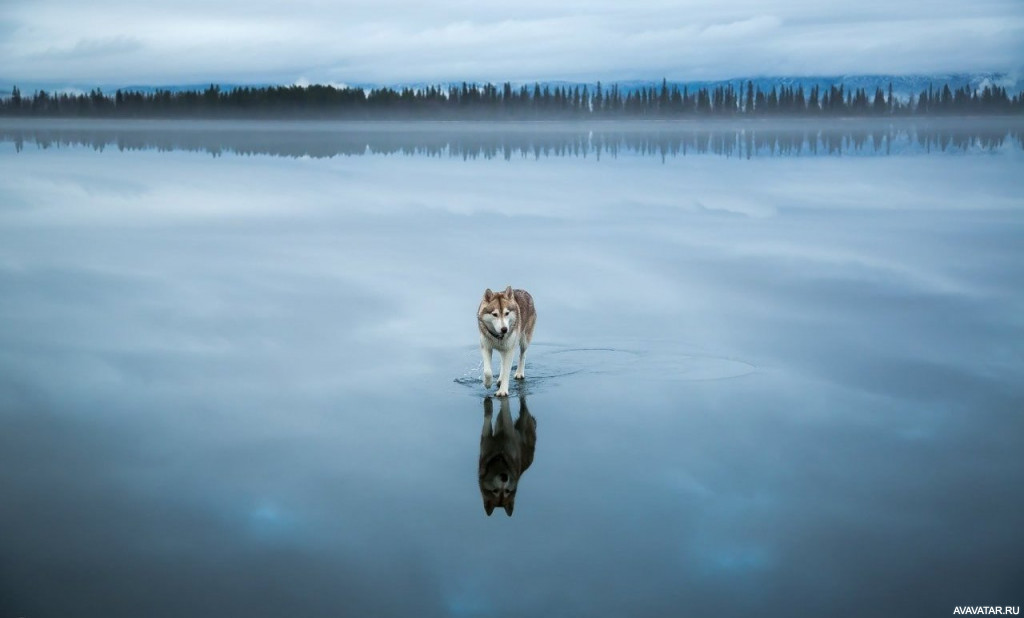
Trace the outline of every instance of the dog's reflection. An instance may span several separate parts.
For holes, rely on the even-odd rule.
[[[492,397],[484,398],[484,421],[481,439],[479,463],[479,486],[486,513],[489,517],[497,506],[503,507],[509,517],[513,513],[518,482],[522,475],[532,463],[536,444],[536,421],[527,408],[525,396],[519,396],[519,414],[514,425],[511,416],[508,396],[499,398],[500,406],[497,421],[492,423],[493,408]]]

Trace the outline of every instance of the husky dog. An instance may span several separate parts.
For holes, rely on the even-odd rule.
[[[479,463],[479,486],[486,514],[490,517],[495,507],[502,506],[509,517],[513,514],[518,481],[533,461],[536,442],[536,421],[527,408],[525,397],[520,396],[519,415],[513,426],[508,397],[499,398],[500,407],[496,425],[492,425],[493,404],[490,397],[484,398],[484,422],[481,439]]]
[[[525,378],[525,354],[532,337],[536,316],[532,297],[528,292],[508,286],[504,292],[498,293],[486,290],[478,308],[478,326],[480,333],[480,347],[483,359],[483,381],[486,388],[490,387],[493,374],[491,364],[492,351],[497,348],[501,357],[501,365],[495,397],[507,397],[509,393],[509,381],[512,357],[517,343],[520,351],[515,379]]]

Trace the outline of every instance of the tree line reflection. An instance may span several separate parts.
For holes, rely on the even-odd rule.
[[[691,155],[715,155],[735,158],[852,155],[875,156],[938,153],[992,152],[1007,148],[1024,149],[1024,122],[1001,119],[958,120],[894,123],[851,121],[823,125],[814,123],[764,124],[754,122],[733,124],[699,123],[509,123],[503,124],[481,123],[285,123],[280,125],[255,123],[195,123],[155,122],[136,124],[0,124],[0,143],[14,143],[15,150],[84,147],[96,150],[141,151],[145,150],[204,152],[216,157],[225,154],[323,158],[343,156],[396,155],[470,159],[497,159],[563,157],[591,158],[634,156],[667,158]]]

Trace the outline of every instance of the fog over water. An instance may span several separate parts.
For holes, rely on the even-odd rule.
[[[762,156],[881,155],[992,150],[1024,144],[1024,122],[1007,117],[935,118],[855,119],[828,122],[813,118],[664,121],[550,121],[524,122],[392,121],[370,122],[283,121],[77,120],[0,120],[0,139],[13,142],[19,153],[26,143],[44,149],[86,145],[95,149],[203,151],[216,156],[226,153],[321,158],[325,157],[394,154],[465,158],[494,158],[567,156],[596,158],[638,154],[664,157],[709,154],[747,158]]]
[[[1021,606],[1024,462],[1024,197],[1021,121],[770,123],[341,124],[0,122],[0,531],[0,616],[365,615],[947,615],[961,605]],[[514,516],[485,514],[476,480],[485,397],[474,312],[484,290],[525,287],[534,297],[539,318],[523,383],[512,385],[512,415],[525,398],[538,425],[535,460],[519,482]]]

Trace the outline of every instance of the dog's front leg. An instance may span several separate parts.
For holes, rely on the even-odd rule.
[[[494,396],[503,397],[509,396],[509,384],[511,371],[511,367],[514,349],[504,350],[499,348],[499,352],[501,357],[501,365],[497,390]]]
[[[485,388],[490,388],[493,376],[491,363],[492,353],[492,349],[481,336],[481,343],[480,347],[483,361],[483,380]]]
[[[484,402],[484,422],[481,437],[486,438],[493,436],[492,418],[493,410],[493,404],[490,397],[485,397]]]

